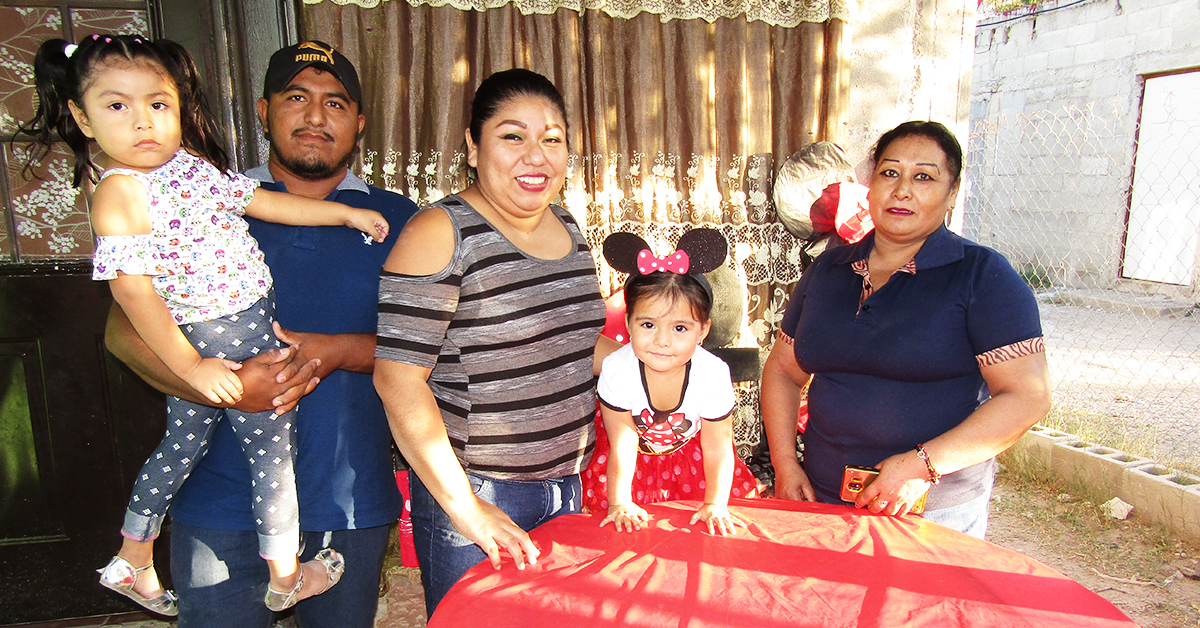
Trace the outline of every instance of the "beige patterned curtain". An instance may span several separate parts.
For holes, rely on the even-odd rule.
[[[798,278],[798,242],[777,222],[771,199],[775,170],[792,152],[813,141],[838,140],[845,121],[848,68],[840,53],[847,10],[838,2],[631,0],[616,3],[597,0],[500,0],[318,1],[303,10],[304,35],[330,42],[358,64],[368,120],[359,173],[368,180],[426,204],[462,187],[456,173],[464,158],[463,134],[474,89],[491,72],[519,66],[547,75],[567,100],[571,161],[562,202],[584,225],[597,256],[604,236],[619,230],[635,231],[663,253],[692,225],[721,228],[732,244],[731,267],[745,287],[746,317],[731,346],[768,347],[793,284]],[[617,278],[599,258],[602,288],[618,289]],[[742,391],[742,408],[755,412],[757,390],[753,385]]]
[[[665,250],[690,225],[708,225],[723,229],[733,245],[733,267],[745,279],[747,318],[735,346],[766,346],[778,321],[785,295],[798,277],[796,242],[775,219],[770,187],[777,166],[799,147],[817,140],[837,140],[844,121],[849,69],[839,53],[847,6],[837,2],[706,2],[627,0],[624,4],[591,0],[477,0],[473,2],[346,0],[307,5],[303,13],[304,36],[329,41],[358,63],[368,119],[359,172],[370,181],[425,203],[457,190],[470,99],[477,84],[490,73],[519,65],[545,74],[559,87],[567,101],[572,159],[563,204],[586,225],[594,245],[615,230],[633,230]],[[615,281],[602,262],[602,282],[615,289]]]

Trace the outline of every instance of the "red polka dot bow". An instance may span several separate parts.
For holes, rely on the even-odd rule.
[[[684,251],[678,250],[662,258],[657,257],[648,249],[642,249],[637,256],[637,268],[640,274],[645,275],[659,271],[680,274],[687,274],[690,264],[688,254]]]

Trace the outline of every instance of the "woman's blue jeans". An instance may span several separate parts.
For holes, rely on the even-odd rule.
[[[447,515],[414,473],[410,473],[413,533],[425,596],[426,612],[431,616],[442,598],[465,572],[486,558],[486,554],[473,542],[458,532]],[[581,481],[578,475],[540,481],[510,481],[489,479],[468,473],[467,477],[474,492],[479,498],[500,508],[521,528],[528,531],[560,515],[580,512],[581,503]]]

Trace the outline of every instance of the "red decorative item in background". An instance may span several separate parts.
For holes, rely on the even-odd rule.
[[[815,233],[824,233],[836,231],[837,235],[848,243],[852,244],[860,240],[873,229],[873,222],[870,215],[866,198],[868,188],[858,183],[846,182],[839,182],[828,185],[824,190],[821,197],[814,202],[810,210],[810,216]]]
[[[399,519],[399,528],[398,537],[401,555],[401,564],[405,567],[419,567],[413,537],[413,530],[411,518],[411,494],[409,480],[409,470],[396,471],[396,479],[403,501],[402,512]]]
[[[606,323],[601,331],[602,335],[622,344],[626,344],[630,341],[626,322],[624,292],[619,290],[605,300],[606,314]]]

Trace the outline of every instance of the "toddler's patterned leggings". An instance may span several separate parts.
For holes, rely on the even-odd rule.
[[[167,402],[167,431],[161,443],[148,459],[136,478],[121,534],[138,542],[156,538],[173,496],[208,450],[209,440],[219,420],[228,420],[239,439],[251,472],[253,510],[257,524],[260,554],[267,559],[283,559],[296,555],[299,545],[298,507],[293,462],[293,445],[296,411],[277,416],[274,412],[250,413],[196,404],[169,395]],[[210,321],[180,325],[181,329],[203,357],[219,357],[239,362],[279,345],[271,326],[274,315],[274,296],[272,292],[245,311]]]

